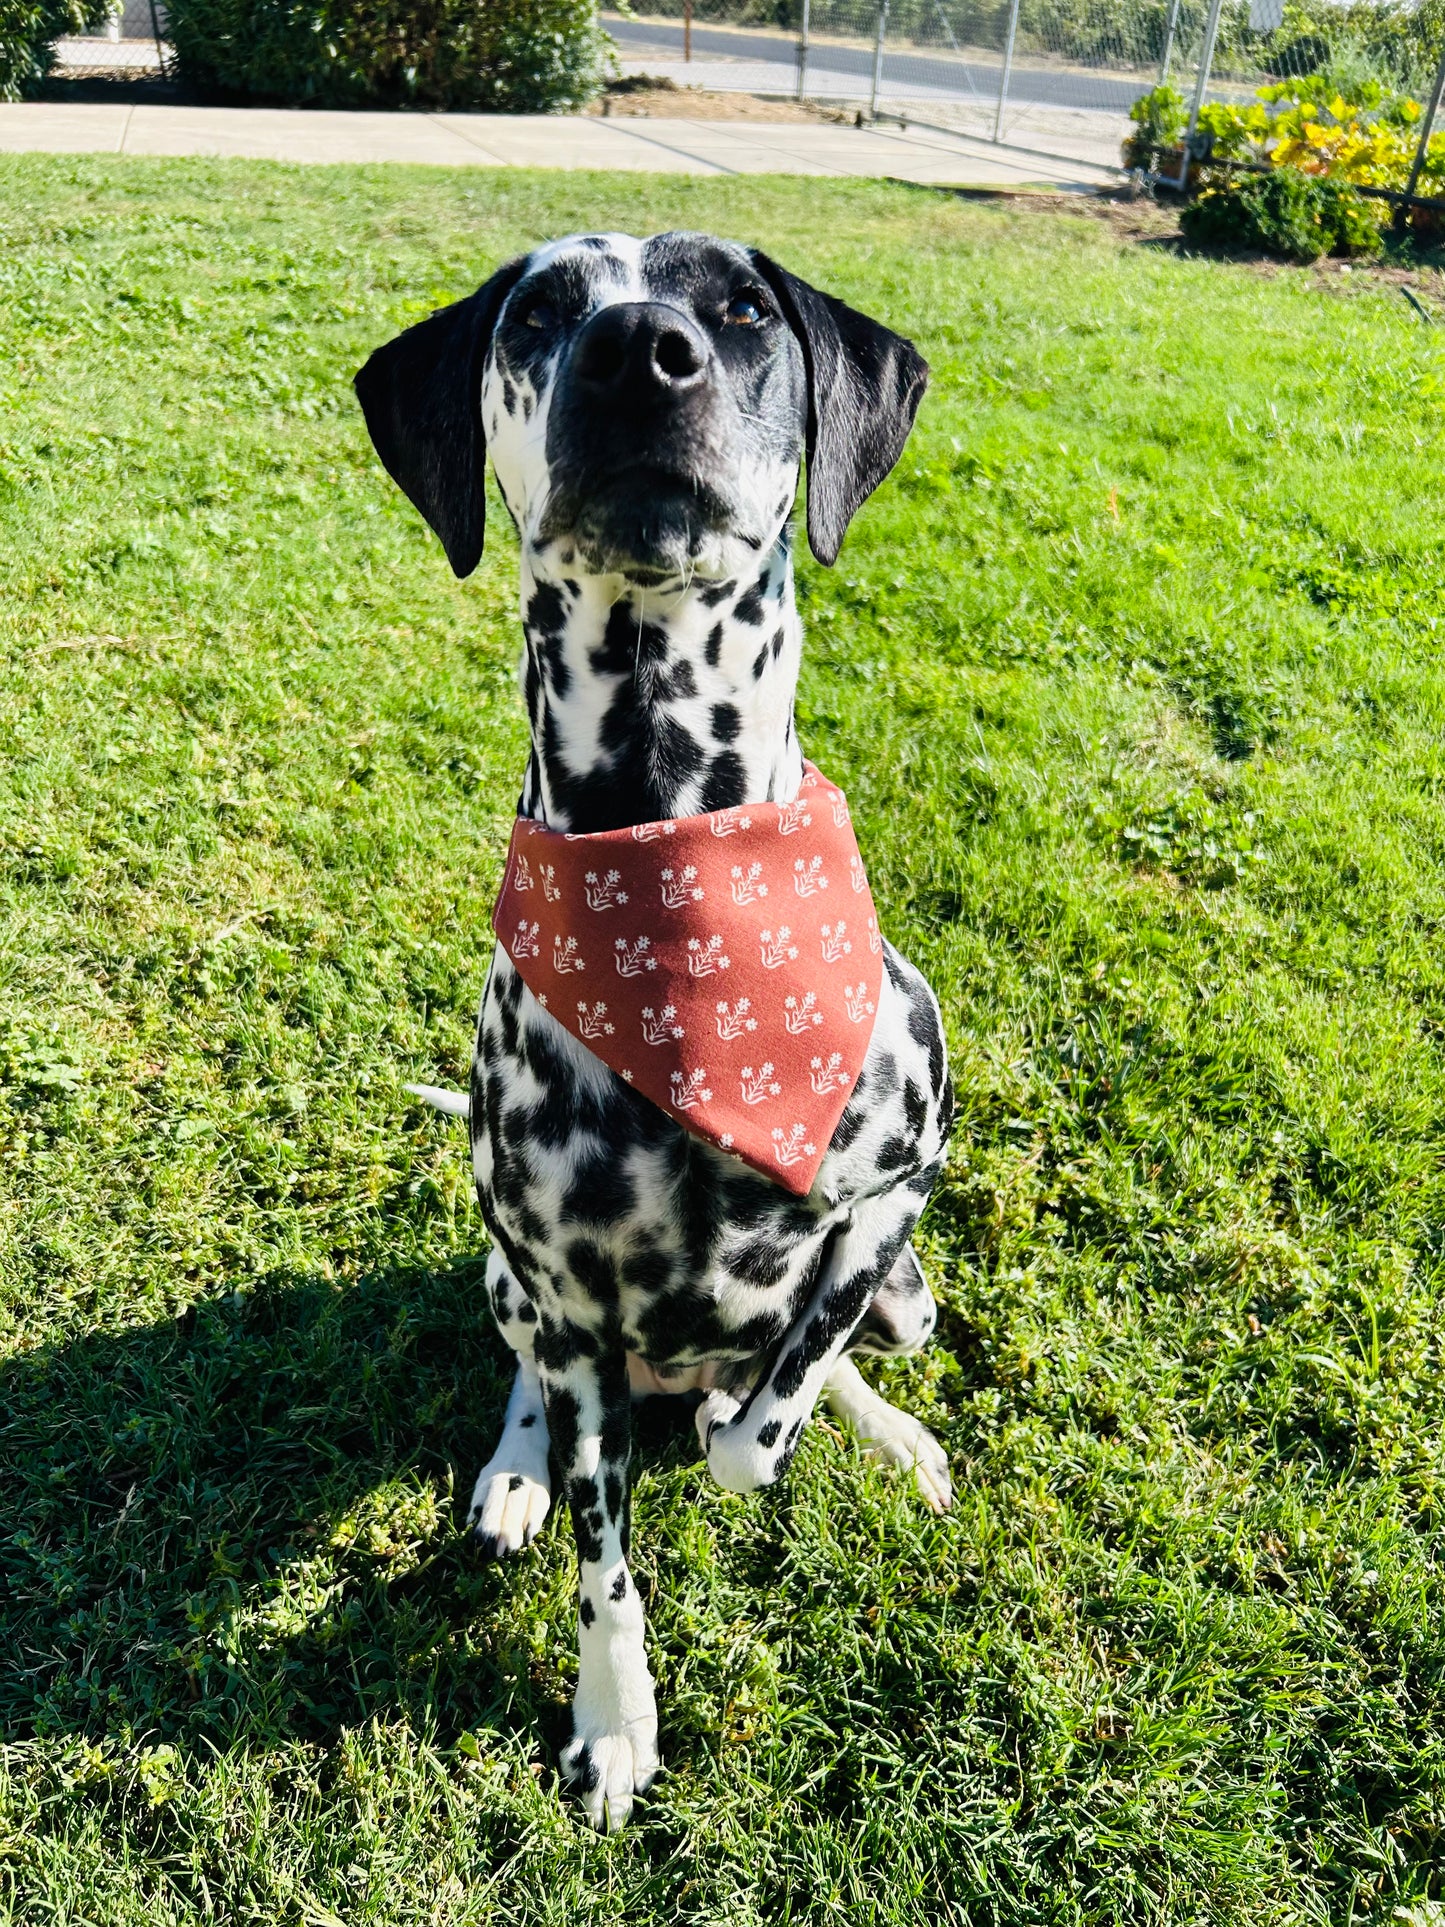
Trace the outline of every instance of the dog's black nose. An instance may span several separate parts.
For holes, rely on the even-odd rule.
[[[623,303],[605,307],[592,317],[577,336],[573,351],[575,379],[599,400],[638,385],[645,389],[681,391],[697,386],[705,377],[709,348],[699,330],[680,310],[660,303]]]

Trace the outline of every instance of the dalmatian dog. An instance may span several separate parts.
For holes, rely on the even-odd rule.
[[[486,456],[520,540],[523,687],[532,740],[518,811],[562,832],[589,833],[796,796],[805,771],[793,713],[802,634],[794,599],[791,512],[806,459],[808,542],[819,561],[833,563],[852,515],[898,460],[927,380],[927,367],[910,343],[749,248],[686,232],[640,240],[614,233],[562,239],[502,267],[474,293],[378,348],[355,381],[367,426],[383,464],[438,536],[457,576],[473,571],[483,551]],[[692,1392],[706,1462],[723,1488],[745,1494],[780,1477],[820,1396],[869,1453],[910,1471],[933,1509],[951,1503],[948,1461],[931,1434],[868,1387],[851,1355],[912,1352],[929,1338],[937,1313],[909,1239],[944,1159],[952,1102],[939,1007],[921,974],[888,945],[872,1042],[811,1191],[801,1198],[690,1133],[606,1067],[546,1012],[498,945],[481,1002],[470,1095],[434,1093],[442,1107],[469,1112],[475,1179],[492,1243],[486,1278],[496,1325],[518,1361],[500,1440],[476,1482],[470,1518],[485,1551],[503,1556],[530,1542],[551,1506],[550,1447],[572,1515],[580,1579],[578,1683],[563,1767],[596,1827],[618,1828],[658,1769],[656,1712],[641,1602],[628,1568],[630,1401],[646,1394]]]

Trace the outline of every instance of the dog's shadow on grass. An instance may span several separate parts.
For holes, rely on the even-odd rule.
[[[565,1684],[539,1670],[516,1589],[529,1585],[521,1567],[481,1565],[461,1527],[471,1481],[497,1434],[510,1382],[510,1359],[489,1323],[479,1259],[441,1272],[396,1268],[342,1286],[284,1275],[151,1327],[80,1337],[7,1361],[0,1373],[0,1729],[8,1739],[55,1732],[274,1744],[292,1737],[322,1742],[373,1717],[405,1716],[446,1736],[483,1721],[562,1728]],[[686,1450],[687,1413],[651,1417],[640,1443],[644,1458]],[[566,1535],[550,1565],[571,1560]],[[570,1576],[561,1589],[571,1618]]]

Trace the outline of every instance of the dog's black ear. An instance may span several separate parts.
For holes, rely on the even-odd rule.
[[[777,298],[785,318],[802,347],[807,377],[807,524],[810,547],[820,563],[833,564],[853,514],[893,468],[902,451],[928,381],[928,364],[908,340],[805,282],[754,249],[752,259]]]
[[[484,363],[501,306],[524,270],[526,256],[504,265],[470,297],[442,309],[375,351],[353,380],[370,436],[385,468],[439,537],[456,576],[470,575],[482,557],[485,526],[485,435],[479,403]]]

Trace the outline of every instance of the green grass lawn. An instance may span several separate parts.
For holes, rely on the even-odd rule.
[[[1445,1917],[1445,711],[1440,432],[1445,340],[1369,276],[1265,275],[1129,242],[1098,220],[877,186],[0,158],[0,1918],[26,1927],[522,1923],[1358,1923]],[[512,535],[498,511],[483,569],[463,586],[371,455],[348,384],[368,349],[544,235],[682,224],[746,238],[918,338],[935,370],[914,443],[829,572],[805,564],[804,743],[850,793],[886,926],[939,987],[961,1096],[953,1160],[919,1240],[944,1316],[933,1348],[878,1375],[950,1448],[959,1498],[942,1522],[819,1423],[780,1488],[739,1500],[706,1479],[686,1412],[647,1406],[638,1421],[636,1573],[649,1607],[666,1773],[629,1833],[596,1840],[558,1799],[554,1769],[574,1668],[574,1555],[565,1523],[502,1569],[469,1559],[460,1507],[497,1428],[509,1374],[481,1304],[483,1240],[460,1133],[404,1096],[407,1078],[462,1082],[490,941],[486,919],[523,761]]]

